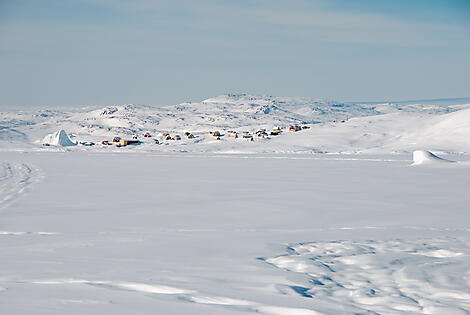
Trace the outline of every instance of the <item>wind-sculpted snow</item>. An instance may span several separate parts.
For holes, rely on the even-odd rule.
[[[305,278],[301,285],[297,286],[278,285],[279,290],[287,294],[293,292],[305,298],[311,299],[335,309],[330,313],[342,314],[340,305],[353,309],[355,313],[402,314],[465,314],[470,312],[470,266],[469,262],[470,248],[468,239],[434,239],[409,240],[404,239],[382,240],[313,242],[294,244],[287,247],[287,253],[276,257],[265,259],[266,262],[276,267],[293,273],[300,274]]]
[[[287,254],[260,260],[287,272],[287,283],[273,283],[276,292],[270,294],[295,296],[312,302],[308,308],[269,305],[258,301],[204,293],[198,289],[176,287],[152,282],[131,282],[115,280],[53,279],[22,280],[19,282],[42,286],[81,286],[84,290],[88,286],[110,290],[139,293],[145,296],[171,296],[181,301],[271,315],[359,314],[467,314],[470,310],[470,266],[468,262],[470,251],[469,239],[461,238],[435,238],[431,239],[408,239],[311,242],[294,244],[287,247]]]
[[[259,313],[269,315],[319,315],[323,314],[313,310],[293,307],[282,307],[264,304],[247,300],[237,299],[219,296],[205,295],[193,290],[184,289],[157,284],[140,283],[132,282],[108,281],[97,281],[78,279],[53,279],[49,280],[29,281],[33,284],[44,285],[85,285],[98,287],[113,290],[122,290],[136,292],[145,294],[166,295],[171,295],[176,296],[179,300],[193,303],[236,308],[241,311],[246,311]]]
[[[447,160],[449,159],[444,159],[436,155],[431,152],[423,150],[417,150],[413,152],[413,161],[414,161],[413,165],[419,165],[426,164],[424,165],[435,164],[442,164],[453,163],[456,161]]]

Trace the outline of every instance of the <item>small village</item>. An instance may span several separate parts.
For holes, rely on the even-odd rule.
[[[69,134],[62,129],[54,133],[46,135],[41,142],[43,147],[56,146],[71,146],[100,147],[106,147],[110,146],[119,148],[144,144],[147,145],[162,145],[179,144],[184,145],[192,143],[214,143],[218,141],[241,141],[254,142],[265,141],[280,136],[284,133],[289,133],[294,134],[309,129],[318,123],[304,123],[284,125],[276,125],[272,128],[251,128],[243,130],[236,129],[222,128],[215,130],[202,130],[179,132],[175,131],[171,132],[167,131],[140,131],[143,133],[131,133],[127,130],[123,132],[126,136],[114,134],[108,138],[100,139],[96,136],[84,134],[79,134],[72,132]],[[333,120],[329,122],[334,125],[339,124],[343,124],[347,120]],[[113,131],[109,129],[110,133]]]
[[[174,141],[177,142],[186,139],[190,140],[198,138],[204,135],[211,137],[215,140],[222,140],[223,138],[234,139],[242,139],[246,141],[251,141],[253,142],[258,139],[267,139],[281,135],[284,131],[293,132],[297,132],[311,128],[307,125],[299,125],[291,125],[287,127],[276,127],[271,130],[269,130],[262,128],[254,132],[246,131],[241,132],[232,130],[212,131],[208,131],[200,135],[188,131],[184,132],[182,136],[179,134],[172,134],[169,132],[164,132],[154,135],[149,132],[142,134],[143,141],[139,136],[135,135],[130,139],[126,139],[116,136],[111,140],[102,140],[101,145],[107,146],[112,145],[119,147],[124,147],[130,145],[138,145],[145,142],[149,142],[158,145],[167,145]],[[86,146],[92,146],[97,145],[93,142],[80,142],[79,144]]]
[[[263,128],[253,131],[239,131],[222,129],[221,131],[217,130],[202,132],[192,132],[186,131],[181,135],[177,133],[163,132],[156,134],[151,134],[150,132],[146,132],[139,137],[139,135],[133,135],[131,140],[119,136],[115,136],[111,139],[104,139],[97,143],[90,141],[80,141],[75,144],[83,146],[95,146],[97,145],[106,146],[125,147],[131,145],[139,145],[143,143],[151,143],[157,145],[168,145],[173,142],[178,142],[185,139],[190,140],[200,138],[205,136],[211,138],[215,141],[224,139],[249,141],[254,142],[261,139],[268,139],[279,136],[284,132],[291,132],[293,133],[312,128],[306,124],[301,125],[295,124],[290,126],[280,127],[276,127],[270,130]],[[42,146],[50,146],[55,144],[43,142]]]

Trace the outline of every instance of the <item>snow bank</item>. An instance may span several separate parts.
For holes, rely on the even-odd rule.
[[[431,152],[429,151],[421,150],[417,150],[413,152],[413,165],[431,164],[438,163],[453,163],[454,161],[449,160],[439,157]]]
[[[48,135],[43,139],[43,143],[51,145],[60,146],[73,146],[77,144],[76,142],[71,141],[69,137],[65,131],[61,129],[61,130],[58,131],[54,133]]]

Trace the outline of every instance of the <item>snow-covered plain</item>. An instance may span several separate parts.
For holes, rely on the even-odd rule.
[[[228,95],[196,103],[159,108],[146,106],[116,106],[103,109],[61,110],[37,110],[1,113],[0,146],[0,314],[296,314],[470,314],[470,235],[469,212],[470,165],[467,161],[470,148],[470,113],[465,100],[446,103],[431,101],[420,104],[339,104],[308,99]],[[137,134],[145,143],[135,146],[41,146],[44,137],[61,129],[65,129],[73,141],[99,141],[115,136],[127,138]],[[224,136],[228,130],[251,131],[296,123],[308,125],[310,129],[250,141],[223,136],[220,141],[204,133],[208,130],[220,130]],[[155,136],[164,131],[181,134],[187,130],[197,137],[157,145],[140,136],[146,131]],[[60,131],[55,139],[64,139]],[[443,159],[423,150],[431,150]]]

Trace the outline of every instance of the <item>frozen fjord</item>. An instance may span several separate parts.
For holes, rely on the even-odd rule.
[[[0,238],[2,253],[2,266],[0,270],[0,312],[12,314],[80,314],[84,313],[99,314],[240,314],[250,312],[269,314],[343,314],[373,312],[381,313],[456,314],[469,312],[470,277],[468,212],[470,177],[469,165],[411,166],[411,156],[358,156],[298,155],[194,155],[178,154],[57,152],[27,153],[2,152],[2,180],[10,189],[2,197],[7,198],[1,209]]]

